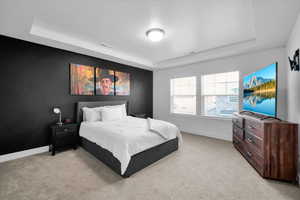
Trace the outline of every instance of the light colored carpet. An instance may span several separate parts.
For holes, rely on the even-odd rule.
[[[82,149],[65,151],[53,157],[46,153],[16,160],[0,164],[0,200],[17,200],[21,199],[36,200],[115,200],[121,199],[130,200],[167,200],[171,199],[190,200],[196,199],[215,200],[283,200],[300,200],[300,188],[292,184],[262,179],[256,172],[233,147],[231,143],[199,136],[183,134],[184,143],[181,150],[172,154],[126,179],[120,177],[91,155]]]

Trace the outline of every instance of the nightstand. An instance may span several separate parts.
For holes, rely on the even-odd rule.
[[[78,124],[63,124],[62,126],[56,125],[54,125],[50,126],[51,130],[52,130],[51,135],[51,147],[52,155],[55,155],[56,150],[62,148],[72,147],[72,148],[76,149],[78,144],[79,139],[78,130],[79,127]]]
[[[142,113],[143,114],[138,114],[132,113],[131,116],[141,118],[147,118],[146,114]]]

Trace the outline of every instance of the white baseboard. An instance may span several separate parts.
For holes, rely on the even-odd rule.
[[[36,148],[22,151],[14,153],[7,154],[3,155],[0,156],[0,163],[21,158],[33,155],[42,153],[50,151],[49,150],[49,146],[45,146],[37,148]]]
[[[207,137],[219,139],[221,140],[232,141],[232,134],[228,134],[228,136],[223,134],[213,133],[214,132],[201,131],[197,131],[197,133],[193,131],[187,130],[180,130],[183,132],[189,133],[194,135],[198,135]]]

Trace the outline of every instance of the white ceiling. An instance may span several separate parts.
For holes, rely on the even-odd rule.
[[[14,37],[26,40],[110,60],[145,68],[152,69],[177,66],[251,51],[281,46],[285,45],[300,9],[300,0],[294,0],[168,0],[126,0],[84,0],[0,0],[0,34]],[[166,37],[160,43],[152,43],[145,37],[145,33],[148,29],[157,27],[165,29]]]

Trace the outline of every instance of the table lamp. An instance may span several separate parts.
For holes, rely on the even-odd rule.
[[[59,115],[59,120],[56,124],[60,126],[64,125],[63,124],[61,120],[61,109],[58,107],[54,107],[53,109],[53,113]]]

